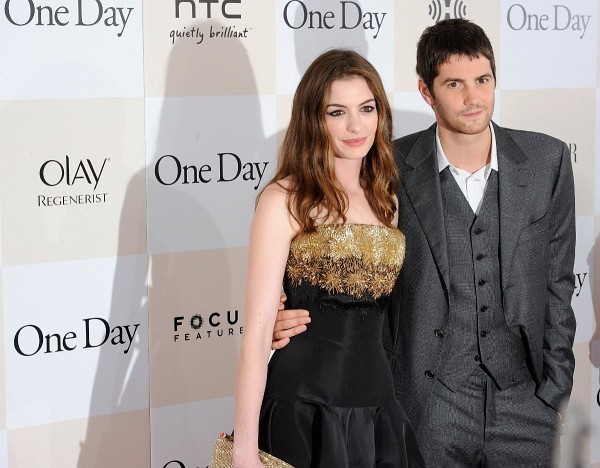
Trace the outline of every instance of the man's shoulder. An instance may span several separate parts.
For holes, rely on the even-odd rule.
[[[405,154],[409,152],[410,150],[420,138],[435,138],[435,125],[429,128],[404,136],[397,139],[393,142],[395,150]]]
[[[494,129],[496,134],[496,141],[499,157],[508,153],[520,152],[526,159],[538,169],[545,167],[557,169],[564,166],[563,162],[570,157],[569,149],[565,143],[559,139],[541,132],[523,130],[501,127],[494,125]]]
[[[404,147],[408,145],[412,145],[424,131],[425,130],[417,132],[416,132],[399,138],[394,140],[394,147]]]
[[[513,139],[520,147],[525,148],[544,146],[562,148],[564,143],[559,139],[550,135],[541,132],[518,129],[503,127],[494,124],[494,129],[498,139],[498,136],[506,135]]]

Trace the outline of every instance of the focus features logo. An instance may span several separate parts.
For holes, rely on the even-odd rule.
[[[49,195],[38,195],[38,207],[46,207],[72,205],[104,203],[107,201],[107,193],[95,193],[104,171],[106,164],[111,158],[105,158],[100,162],[94,162],[90,159],[84,159],[78,160],[72,159],[67,155],[64,160],[49,160],[44,162],[39,169],[39,176],[42,183],[48,187],[73,186],[80,187],[83,189],[92,190],[93,193],[86,193],[74,195],[59,195],[55,194]]]
[[[592,15],[586,14],[577,14],[570,7],[563,5],[556,5],[548,6],[545,12],[528,10],[524,5],[518,4],[514,4],[507,10],[507,22],[509,27],[516,31],[549,31],[574,32],[578,34],[580,39],[584,37]],[[537,9],[541,7],[543,3],[536,4]]]
[[[243,335],[243,327],[237,325],[239,320],[239,315],[238,310],[231,311],[229,310],[223,313],[219,312],[214,312],[206,316],[196,314],[188,318],[181,316],[174,317],[173,322],[174,342],[194,341],[205,339],[216,339],[228,336]]]
[[[122,36],[132,13],[133,7],[128,8],[111,6],[107,6],[99,0],[77,0],[77,8],[73,12],[65,5],[56,5],[57,1],[53,1],[51,5],[46,5],[41,2],[36,3],[32,0],[4,0],[4,14],[9,23],[17,27],[30,26],[53,26],[64,27],[72,24],[76,26],[90,26],[102,25],[116,28],[118,37]]]
[[[111,326],[109,322],[104,319],[96,317],[83,319],[83,331],[69,331],[65,333],[47,333],[38,326],[33,324],[24,325],[15,333],[13,342],[15,349],[19,355],[29,357],[39,354],[50,354],[73,351],[80,347],[84,349],[95,348],[105,345],[121,347],[125,355],[129,352],[137,331],[140,324]]]
[[[461,19],[466,17],[466,6],[462,0],[432,0],[429,6],[429,14],[436,23],[444,19]]]
[[[373,39],[377,39],[387,12],[363,11],[360,5],[353,1],[339,1],[339,8],[332,10],[312,10],[308,9],[305,3],[300,0],[290,0],[285,5],[283,12],[283,18],[286,25],[293,30],[304,29],[333,30],[331,29],[350,30],[360,28],[374,32]]]

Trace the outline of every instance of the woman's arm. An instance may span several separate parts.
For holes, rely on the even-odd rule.
[[[244,331],[238,369],[235,411],[235,436],[234,449],[235,467],[245,467],[262,466],[258,458],[258,428],[259,414],[264,391],[274,323],[277,314],[283,277],[291,240],[296,232],[287,208],[287,192],[275,183],[265,189],[258,203],[250,231],[249,256],[246,285]]]

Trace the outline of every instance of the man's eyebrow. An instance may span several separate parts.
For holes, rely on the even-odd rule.
[[[448,77],[448,78],[444,80],[442,84],[444,84],[448,82],[457,82],[461,83],[465,81],[464,79],[460,78],[456,78]],[[493,74],[489,73],[485,73],[475,78],[475,80],[479,80],[483,78],[491,78]]]

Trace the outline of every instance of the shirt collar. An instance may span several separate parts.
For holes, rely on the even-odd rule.
[[[492,137],[491,146],[491,160],[490,164],[486,165],[484,171],[484,178],[487,180],[492,169],[498,171],[497,151],[495,134],[493,126],[490,121],[491,139]],[[437,149],[438,169],[441,173],[445,168],[449,166],[454,167],[449,162],[443,150],[439,136],[439,126],[436,126],[436,145]]]

